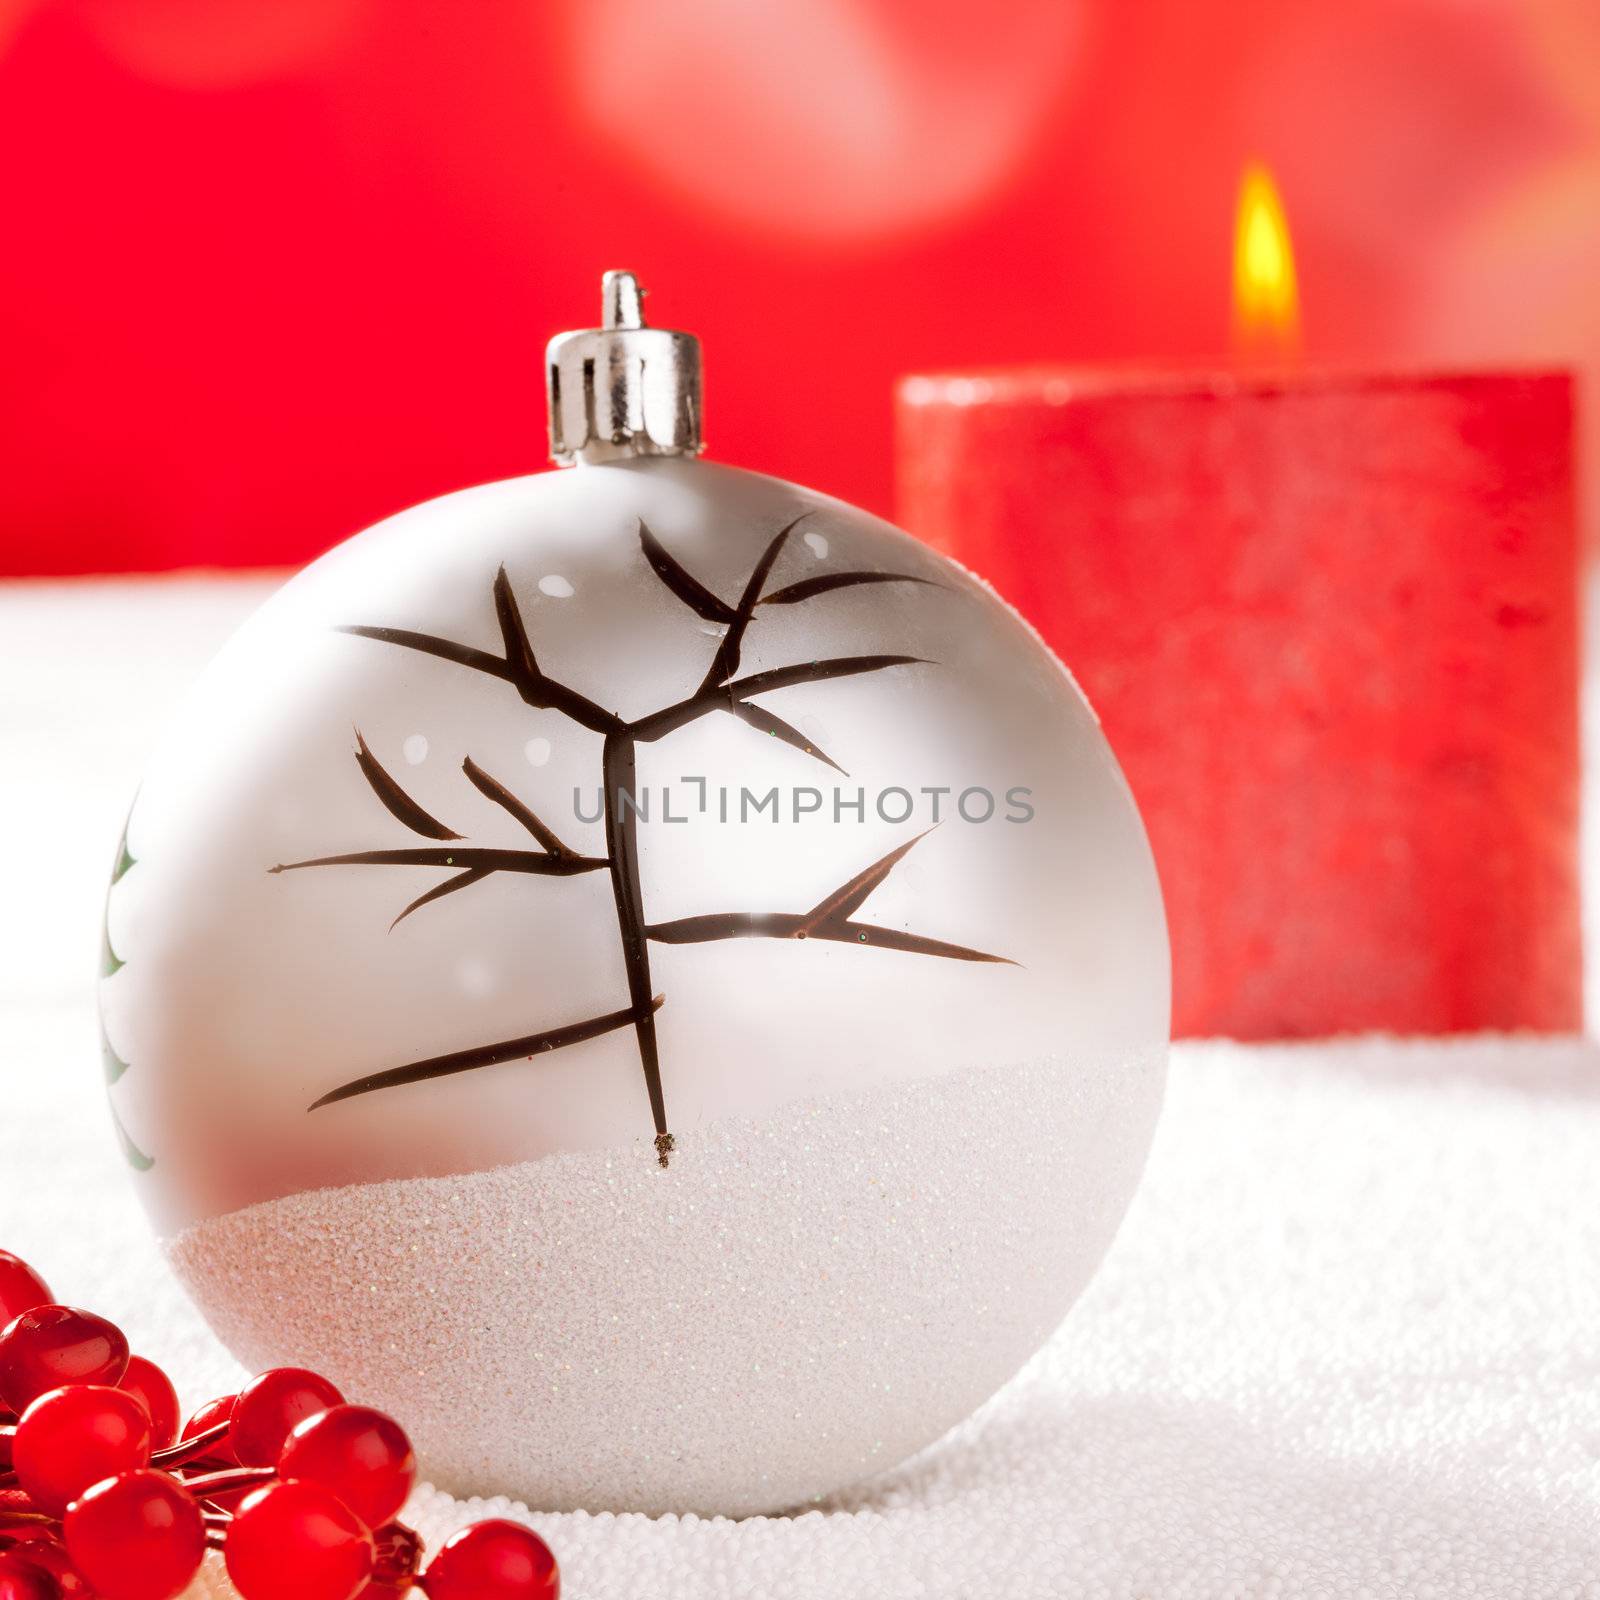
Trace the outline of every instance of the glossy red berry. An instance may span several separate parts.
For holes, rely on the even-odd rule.
[[[195,1498],[168,1474],[147,1469],[127,1472],[91,1487],[69,1510],[64,1521],[65,1547],[74,1564],[102,1600],[169,1600],[182,1593],[200,1569],[206,1546],[203,1518]]]
[[[186,1440],[211,1430],[222,1423],[230,1421],[238,1396],[230,1394],[210,1401],[195,1411],[183,1426],[181,1438]],[[237,1458],[229,1435],[208,1450],[205,1460],[225,1464],[237,1464]]]
[[[86,1311],[47,1303],[19,1314],[0,1334],[0,1398],[20,1414],[37,1396],[66,1384],[117,1385],[128,1365],[128,1344],[121,1331],[109,1322]]]
[[[343,1403],[343,1397],[334,1385],[317,1374],[304,1369],[280,1368],[261,1373],[241,1390],[231,1416],[231,1439],[238,1461],[245,1466],[275,1466],[291,1431],[302,1421]]]
[[[430,1600],[559,1600],[560,1586],[559,1569],[553,1553],[537,1533],[520,1524],[504,1520],[487,1520],[464,1529],[445,1542],[427,1568],[421,1584]]]
[[[13,1449],[15,1469],[20,1485],[42,1510],[58,1515],[80,1494],[106,1477],[147,1465],[151,1454],[149,1417],[139,1398],[108,1386],[81,1384],[55,1389],[37,1398],[24,1413],[18,1425]]]
[[[0,1327],[6,1325],[23,1312],[54,1301],[54,1297],[46,1284],[28,1264],[8,1251],[0,1250]]]
[[[252,1493],[239,1508],[227,1533],[224,1552],[228,1573],[245,1600],[350,1600],[365,1586],[373,1568],[374,1546],[370,1531],[338,1498],[316,1484],[280,1481]]]
[[[335,1494],[371,1528],[380,1528],[397,1515],[408,1497],[416,1475],[412,1448],[404,1431],[386,1414],[367,1407],[338,1404],[296,1425],[277,1462],[280,1478],[318,1483]]]
[[[54,1582],[48,1574],[35,1567],[20,1560],[14,1551],[0,1552],[0,1600],[58,1600],[58,1593]]]
[[[14,1552],[19,1560],[45,1573],[53,1580],[59,1600],[105,1600],[91,1586],[72,1561],[64,1547],[53,1539],[45,1538],[20,1546]]]
[[[142,1401],[150,1417],[153,1449],[163,1449],[177,1440],[180,1414],[179,1401],[174,1385],[163,1370],[153,1362],[141,1356],[134,1355],[129,1358],[127,1369],[117,1387]]]
[[[204,1455],[193,1457],[182,1465],[185,1476],[208,1474],[235,1468],[239,1465],[231,1439],[231,1417],[237,1401],[237,1395],[226,1395],[206,1403],[191,1416],[183,1428],[182,1440],[189,1440],[202,1433],[210,1433],[220,1424],[229,1424],[230,1431],[207,1448]],[[254,1488],[208,1494],[206,1498],[210,1505],[229,1511],[233,1511]]]

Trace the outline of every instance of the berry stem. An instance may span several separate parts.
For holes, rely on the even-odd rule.
[[[276,1480],[276,1469],[269,1467],[233,1467],[226,1470],[183,1479],[185,1487],[198,1498],[205,1499],[217,1494],[259,1487]]]
[[[16,1510],[0,1510],[0,1528],[43,1526],[53,1528],[59,1528],[59,1519],[40,1512]]]
[[[207,1455],[214,1446],[227,1439],[231,1424],[226,1420],[212,1427],[154,1453],[151,1458],[151,1465],[159,1469],[168,1469],[194,1461]]]

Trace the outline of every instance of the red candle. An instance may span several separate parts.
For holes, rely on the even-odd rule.
[[[1144,813],[1166,895],[1174,957],[1176,1033],[1267,1039],[1366,1030],[1426,1033],[1493,1029],[1576,1030],[1582,1022],[1578,876],[1578,622],[1570,377],[1558,372],[1114,374],[1055,368],[905,379],[897,400],[900,521],[996,585],[1070,665],[1102,719]]]

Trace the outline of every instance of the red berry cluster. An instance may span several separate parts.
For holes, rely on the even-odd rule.
[[[422,1570],[422,1540],[396,1519],[415,1481],[413,1451],[402,1428],[382,1412],[347,1403],[331,1382],[310,1371],[283,1367],[260,1374],[236,1394],[201,1406],[181,1429],[177,1391],[159,1366],[133,1355],[117,1326],[88,1312],[57,1304],[43,1280],[15,1255],[0,1250],[0,1600],[174,1600],[194,1579],[208,1550],[221,1550],[228,1573],[245,1600],[398,1600],[414,1587],[431,1600],[559,1600],[559,1569],[547,1545],[529,1528],[507,1521],[484,1521],[455,1534]]]

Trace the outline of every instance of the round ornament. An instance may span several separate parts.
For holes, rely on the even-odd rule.
[[[152,761],[131,812],[109,895],[102,1008],[115,1125],[173,1265],[221,1336],[248,1367],[307,1366],[409,1423],[423,1472],[457,1493],[510,1493],[540,1507],[745,1514],[812,1503],[923,1448],[994,1393],[1045,1340],[1093,1273],[1136,1186],[1162,1098],[1168,1023],[1168,957],[1159,888],[1137,811],[1089,706],[1033,632],[980,582],[878,518],[792,484],[699,461],[699,354],[690,336],[644,326],[631,276],[607,275],[605,327],[556,339],[549,356],[554,471],[453,494],[390,518],[319,559],[262,608],[208,669]]]

